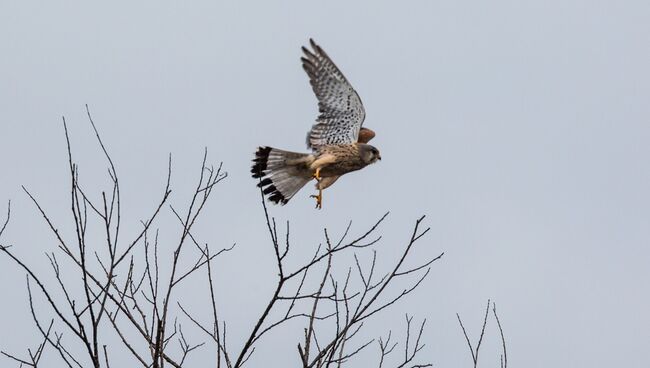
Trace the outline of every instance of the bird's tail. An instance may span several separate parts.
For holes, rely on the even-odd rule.
[[[309,166],[314,160],[314,156],[309,154],[292,152],[282,150],[270,147],[258,147],[251,171],[253,178],[259,178],[261,180],[257,187],[263,188],[263,193],[268,196],[269,200],[275,203],[285,204],[306,184],[313,178]]]

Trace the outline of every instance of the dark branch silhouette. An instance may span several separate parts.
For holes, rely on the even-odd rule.
[[[437,254],[424,259],[412,256],[414,250],[431,228],[424,226],[424,215],[415,221],[412,231],[402,244],[389,244],[402,250],[398,257],[381,261],[383,239],[379,231],[390,213],[383,214],[368,230],[353,229],[351,220],[339,236],[325,227],[322,242],[306,259],[290,264],[286,260],[295,258],[291,245],[290,222],[283,223],[284,235],[270,213],[261,190],[260,198],[276,272],[276,282],[241,341],[228,345],[228,323],[219,312],[220,304],[233,302],[220,298],[214,262],[235,249],[235,245],[212,247],[193,231],[218,184],[227,177],[220,164],[215,167],[208,164],[207,149],[203,155],[194,188],[185,207],[171,204],[172,162],[169,156],[165,182],[160,191],[160,197],[146,218],[138,222],[135,233],[129,237],[123,229],[134,228],[133,224],[124,224],[121,184],[116,166],[87,106],[87,117],[106,164],[108,191],[84,187],[75,161],[67,123],[62,119],[68,159],[69,191],[69,216],[64,219],[53,219],[34,193],[22,188],[56,241],[56,251],[45,253],[50,265],[49,274],[33,268],[9,245],[0,245],[0,253],[11,259],[26,276],[28,304],[40,340],[26,355],[0,351],[4,358],[22,366],[37,367],[48,350],[68,368],[109,367],[116,360],[111,355],[130,356],[137,366],[158,368],[189,366],[194,352],[213,346],[216,368],[242,368],[253,358],[258,345],[273,342],[265,338],[274,331],[289,331],[299,322],[304,328],[296,336],[297,360],[303,368],[362,366],[361,353],[375,354],[378,367],[430,367],[431,363],[421,361],[426,319],[415,325],[412,316],[406,314],[404,339],[397,342],[396,334],[389,330],[386,337],[368,336],[368,326],[424,284],[433,265],[444,253]],[[207,279],[209,319],[179,300],[180,288],[196,275]],[[482,332],[474,349],[458,315],[475,367],[487,322],[489,300]],[[159,226],[162,212],[171,215],[178,225],[174,228]],[[507,367],[505,341],[500,322],[493,307],[503,344],[502,367]],[[8,226],[11,215],[11,202],[0,230],[0,241]],[[62,223],[73,225],[65,231],[58,230]],[[194,341],[197,335],[205,337],[208,341]],[[110,334],[118,339],[119,343],[107,338]]]
[[[203,344],[188,344],[181,325],[174,320],[172,328],[168,328],[169,307],[173,297],[173,291],[183,280],[209,263],[215,257],[207,257],[202,253],[193,267],[182,271],[178,261],[190,235],[191,229],[207,202],[215,185],[227,176],[220,165],[216,170],[206,165],[207,150],[204,155],[198,183],[181,226],[180,236],[171,261],[173,268],[168,282],[161,289],[159,279],[158,238],[156,234],[152,263],[149,232],[169,199],[172,169],[170,156],[166,182],[161,198],[150,217],[142,221],[142,230],[129,240],[121,236],[122,216],[119,175],[87,107],[87,116],[95,136],[108,164],[109,192],[101,191],[98,201],[91,199],[92,195],[80,185],[79,170],[73,159],[72,148],[66,120],[63,121],[69,168],[71,217],[74,225],[74,237],[70,239],[64,237],[53,220],[31,192],[23,188],[52,232],[65,259],[73,264],[74,268],[65,267],[66,272],[78,272],[80,285],[74,285],[64,279],[59,257],[54,253],[47,253],[57,287],[63,296],[62,301],[54,296],[55,288],[45,282],[46,278],[38,274],[5,245],[0,250],[10,258],[27,273],[27,286],[33,319],[45,341],[30,360],[23,360],[35,366],[46,345],[51,346],[68,367],[109,367],[108,347],[104,341],[107,328],[115,331],[128,351],[145,367],[161,367],[166,364],[179,368],[190,353]],[[44,330],[34,307],[31,283],[34,283],[55,315],[55,321]],[[177,340],[180,353],[173,359],[166,349],[172,338]],[[89,235],[88,228],[98,226],[103,229],[103,241]],[[142,262],[135,262],[137,250],[144,250],[144,270],[138,275],[137,269]],[[135,348],[142,345],[142,339],[147,347],[146,353]],[[8,218],[0,231],[1,236],[7,226]],[[64,331],[73,333],[67,338],[63,339]],[[79,357],[79,345],[86,355]],[[145,309],[153,310],[148,316]],[[6,352],[5,356],[16,357]]]
[[[501,365],[502,368],[507,368],[506,344],[503,330],[500,321],[496,312],[496,308],[495,304],[488,300],[483,320],[482,329],[475,347],[473,347],[467,332],[458,313],[456,315],[466,341],[470,351],[474,367],[477,367],[479,360],[479,353],[486,329],[487,322],[491,303],[493,308],[492,307],[493,314],[497,322],[498,327],[502,344],[502,353],[500,357]]]

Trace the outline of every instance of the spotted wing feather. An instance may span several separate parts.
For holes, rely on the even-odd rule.
[[[305,56],[301,58],[303,68],[309,76],[311,86],[318,100],[319,114],[316,123],[308,134],[307,141],[308,147],[317,150],[320,146],[332,144],[349,144],[357,142],[359,131],[365,118],[365,111],[359,96],[341,72],[320,46],[310,39],[311,50],[302,47]]]

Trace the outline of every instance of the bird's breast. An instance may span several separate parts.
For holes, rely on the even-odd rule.
[[[326,177],[339,176],[349,172],[359,170],[367,165],[362,160],[360,156],[358,147],[355,143],[350,145],[337,145],[325,146],[320,150],[320,154],[327,154],[335,156],[336,160],[332,163],[321,168],[321,176]]]

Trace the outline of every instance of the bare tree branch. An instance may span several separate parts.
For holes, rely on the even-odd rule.
[[[11,214],[11,201],[8,201],[7,209],[7,213],[6,218],[1,228],[0,229],[0,237],[2,236],[10,220]]]
[[[5,254],[27,274],[27,288],[33,319],[43,339],[34,352],[28,348],[28,359],[2,351],[3,356],[19,364],[36,367],[46,345],[53,348],[68,368],[93,367],[109,367],[116,362],[110,355],[124,350],[137,364],[147,368],[180,367],[190,364],[190,356],[206,343],[185,332],[176,312],[190,320],[190,326],[214,346],[217,367],[240,368],[246,365],[262,342],[273,331],[293,325],[290,321],[304,323],[304,334],[298,347],[300,361],[303,368],[345,367],[377,340],[379,344],[379,368],[385,367],[389,356],[399,344],[390,330],[386,339],[367,337],[366,329],[372,317],[387,310],[419,288],[431,273],[431,267],[444,253],[418,260],[411,256],[416,243],[431,229],[422,227],[424,216],[416,220],[413,230],[401,253],[387,270],[382,270],[378,249],[382,236],[378,234],[389,213],[385,213],[368,229],[354,237],[351,220],[341,234],[333,237],[328,229],[324,228],[324,239],[305,260],[289,264],[287,260],[293,259],[289,220],[279,226],[269,212],[260,189],[260,197],[278,276],[256,319],[251,321],[250,330],[232,351],[227,342],[227,324],[218,309],[222,302],[215,271],[216,260],[236,246],[210,247],[195,230],[217,184],[227,177],[220,164],[217,168],[207,165],[208,151],[204,150],[197,182],[185,209],[170,204],[172,167],[170,155],[164,190],[152,210],[128,239],[122,211],[121,184],[115,164],[87,105],[86,114],[107,166],[106,189],[96,193],[81,185],[79,166],[75,163],[67,122],[63,119],[69,173],[69,230],[60,232],[56,225],[61,220],[51,218],[33,194],[23,188],[56,240],[56,246],[64,255],[46,252],[54,277],[49,278],[38,272],[6,246],[0,246],[0,254]],[[209,292],[209,323],[203,324],[201,314],[192,315],[193,306],[179,300],[179,287],[188,283],[202,269],[206,270]],[[413,327],[412,318],[407,314],[404,353],[394,367],[430,367],[415,363],[425,345],[422,340],[426,320]],[[37,317],[32,293],[34,284],[55,317],[45,329]],[[178,220],[177,235],[170,246],[168,236],[157,229],[160,215],[167,210]],[[107,334],[113,330],[119,338],[117,345],[108,345]],[[486,324],[485,320],[476,351],[470,346],[475,364]],[[5,232],[12,211],[9,204],[6,220],[0,228],[0,237]],[[505,340],[502,332],[503,358],[505,363]]]
[[[496,310],[496,306],[494,302],[492,311],[497,323],[501,338],[502,346],[502,350],[503,352],[501,356],[501,367],[503,368],[507,368],[507,357],[506,344],[503,330],[498,316]]]
[[[470,351],[474,367],[477,367],[479,360],[479,352],[485,333],[490,306],[491,301],[488,300],[484,316],[483,321],[481,332],[478,339],[476,347],[474,348],[470,340],[469,335],[466,330],[458,313],[456,315],[466,341]],[[496,312],[496,307],[494,303],[492,303],[493,308],[492,308],[494,316],[497,322],[501,338],[502,344],[501,364],[502,368],[507,368],[507,361],[505,337],[504,336],[500,321]]]

